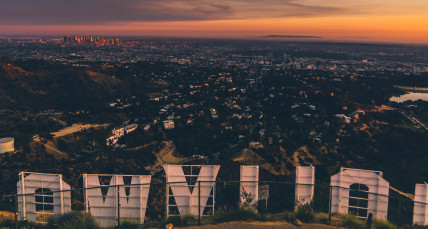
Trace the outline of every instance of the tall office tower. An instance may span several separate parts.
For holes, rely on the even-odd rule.
[[[73,41],[74,42],[78,42],[78,39],[76,35],[75,34]]]
[[[70,42],[70,36],[64,36],[64,43]]]

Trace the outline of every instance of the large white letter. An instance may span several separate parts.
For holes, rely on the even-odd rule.
[[[369,213],[372,213],[374,218],[385,220],[387,220],[388,201],[389,189],[389,182],[388,182],[382,178],[382,172],[378,171],[365,170],[355,169],[341,168],[341,171],[337,174],[331,177],[332,195],[331,199],[332,203],[331,211],[343,214],[353,214],[365,219]]]
[[[311,166],[297,166],[296,169],[296,177],[295,184],[296,182],[295,191],[295,205],[296,209],[299,205],[309,204],[312,200],[314,195],[315,173],[315,167]]]
[[[65,190],[70,190],[70,186],[62,180],[62,175],[58,174],[30,173],[32,172],[21,172],[19,175],[19,180],[17,183],[17,194],[22,196],[18,196],[18,211],[20,220],[27,220],[31,222],[46,223],[49,217],[55,214],[63,214],[71,211],[71,197],[70,192],[59,192]]]
[[[241,165],[240,170],[240,197],[241,205],[248,207],[252,207],[258,203],[258,195],[259,182],[258,184],[259,178],[259,166],[249,166]]]
[[[114,175],[92,174],[84,174],[83,176],[85,192],[85,209],[92,215],[99,225],[104,227],[113,225],[117,222],[118,216],[118,204],[121,206],[119,210],[121,219],[135,221],[139,223],[143,223],[147,206],[147,203],[151,179],[150,175],[143,176],[141,175]],[[110,184],[106,185],[101,185],[99,179],[103,177],[110,178]],[[106,195],[103,195],[101,186],[108,190],[107,191]],[[124,178],[130,179],[130,184],[125,184]],[[119,201],[118,198],[118,187],[108,187],[116,185],[119,185]]]
[[[166,184],[167,198],[166,204],[167,212],[167,216],[173,215],[169,211],[170,205],[171,207],[169,198],[173,196],[180,215],[184,215],[189,214],[198,216],[199,212],[202,216],[209,197],[213,198],[213,204],[216,191],[212,189],[215,187],[215,182],[220,166],[218,165],[183,165],[185,166],[177,165],[164,165],[167,185]],[[191,172],[195,168],[200,168],[200,171],[198,175],[192,173],[187,175],[184,174],[183,167],[189,167]],[[190,179],[194,178],[195,183],[191,185],[188,184],[186,178]],[[171,188],[173,194],[169,195],[169,188]],[[199,202],[199,192],[200,194],[200,209],[198,209]],[[190,191],[190,186],[193,186],[193,192]],[[213,190],[213,194],[212,197],[209,193]],[[211,205],[211,206],[214,211],[214,204]],[[200,182],[200,191],[199,188],[199,180]]]
[[[414,203],[413,224],[417,225],[424,226],[428,225],[428,208],[427,210],[428,204],[428,184],[416,184],[415,187],[415,197],[414,201],[419,203]]]

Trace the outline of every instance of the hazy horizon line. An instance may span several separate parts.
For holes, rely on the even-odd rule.
[[[254,36],[244,36],[240,37],[236,36],[190,36],[168,35],[109,35],[95,34],[75,33],[70,34],[28,34],[24,35],[20,34],[0,34],[0,39],[9,39],[7,38],[16,39],[18,38],[23,39],[45,39],[49,38],[54,39],[61,39],[65,36],[75,36],[79,37],[86,36],[110,38],[135,39],[195,39],[199,40],[203,39],[218,40],[243,40],[266,41],[302,42],[323,43],[334,43],[357,44],[365,44],[388,45],[395,45],[428,46],[428,41],[426,43],[391,41],[381,41],[359,40],[360,39],[370,39],[370,37],[363,37],[343,36],[332,38],[313,35],[287,35],[273,34]]]

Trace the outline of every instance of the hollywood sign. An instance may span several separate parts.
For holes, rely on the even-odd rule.
[[[83,174],[84,200],[85,211],[92,215],[98,224],[103,227],[113,225],[117,222],[118,218],[139,223],[144,223],[151,180],[151,175],[127,175]],[[352,214],[365,219],[371,213],[375,218],[386,220],[387,216],[389,188],[389,183],[384,180],[380,171],[341,168],[339,172],[331,177],[331,213]],[[166,176],[166,216],[187,215],[204,216],[214,213],[215,193],[215,183],[220,166],[216,165],[164,165]],[[55,214],[63,214],[71,211],[71,199],[70,186],[62,180],[62,175],[38,173],[21,172],[17,183],[18,205],[19,219],[33,222],[46,223],[48,218]],[[259,166],[240,166],[240,188],[241,204],[246,206],[256,205],[258,201],[259,179]],[[315,168],[311,166],[300,166],[296,168],[295,206],[310,203],[314,197],[315,174]],[[428,184],[416,184],[415,191],[415,201],[413,217],[413,224],[427,226],[428,222]],[[249,201],[245,199],[243,193],[252,197]],[[204,213],[206,209],[211,210]]]

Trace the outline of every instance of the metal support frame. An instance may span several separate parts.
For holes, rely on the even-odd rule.
[[[18,224],[18,196],[15,196],[13,199],[15,206],[15,229],[18,229],[19,225]]]
[[[120,229],[120,217],[121,219],[120,214],[120,189],[119,185],[116,186],[117,192],[117,224]],[[117,180],[116,181],[117,183]]]
[[[200,194],[201,186],[201,181],[199,181],[198,184],[198,224],[201,225],[201,192]]]
[[[328,187],[330,188],[329,203],[329,224],[331,224],[332,208],[332,189],[333,189],[331,185]]]

